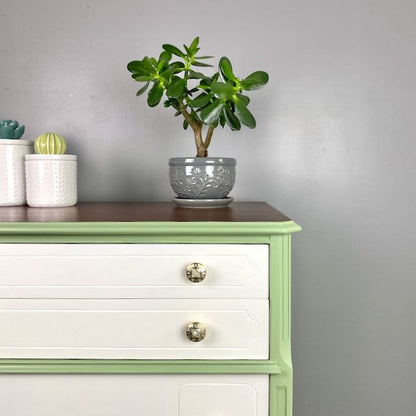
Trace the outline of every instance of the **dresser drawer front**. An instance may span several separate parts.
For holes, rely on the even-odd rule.
[[[32,375],[0,375],[1,404],[5,416],[90,416],[94,415],[105,416],[121,415],[126,416],[149,415],[166,416],[211,416],[216,415],[239,416],[268,416],[268,375],[116,375],[112,374],[100,375],[56,375],[34,374]]]
[[[251,298],[266,299],[268,295],[268,245],[261,244],[73,244],[0,244],[0,298],[171,298]],[[198,283],[191,282],[186,275],[186,267],[192,263],[202,263],[206,268],[206,278]]]
[[[3,300],[0,304],[0,356],[4,358],[52,358],[157,359],[268,359],[268,301],[264,300],[108,300]],[[206,327],[206,338],[199,342],[192,342],[187,337],[186,330],[187,324],[198,322]]]

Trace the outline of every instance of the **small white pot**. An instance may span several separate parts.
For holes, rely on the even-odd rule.
[[[66,207],[75,205],[77,202],[77,155],[65,155],[34,154],[32,155],[27,155],[25,164],[26,168],[27,203],[32,207]]]
[[[25,155],[33,153],[33,142],[25,140],[11,139],[0,139],[0,206],[9,206],[24,205],[26,202],[25,175],[24,165]]]

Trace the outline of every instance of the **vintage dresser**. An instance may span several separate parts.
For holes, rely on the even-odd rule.
[[[301,230],[297,224],[265,203],[234,203],[229,208],[211,209],[176,208],[170,203],[81,203],[72,208],[55,208],[1,207],[0,213],[0,403],[2,416],[286,416],[292,415],[292,373],[290,331],[291,302],[290,277],[291,233]]]

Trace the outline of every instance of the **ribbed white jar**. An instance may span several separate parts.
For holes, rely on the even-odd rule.
[[[77,202],[77,155],[57,155],[35,154],[33,155],[27,155],[25,164],[26,168],[27,200],[28,205],[32,207],[66,207],[75,205]]]
[[[33,153],[33,142],[25,140],[9,139],[0,139],[0,206],[9,206],[24,205],[26,202],[25,175],[24,165],[25,155]]]

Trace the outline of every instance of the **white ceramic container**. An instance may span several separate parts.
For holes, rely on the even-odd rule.
[[[25,140],[9,139],[0,139],[0,206],[9,206],[24,205],[26,201],[25,174],[24,165],[25,155],[33,153],[33,142]]]
[[[27,155],[25,164],[26,168],[27,198],[28,205],[32,207],[66,207],[75,205],[77,202],[77,155],[65,155],[34,154],[32,155]]]

